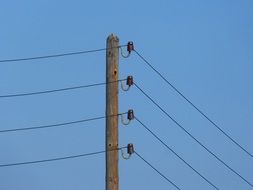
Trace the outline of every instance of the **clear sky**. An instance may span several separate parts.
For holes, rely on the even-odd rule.
[[[71,1],[33,0],[19,1],[1,1],[0,10],[0,60],[8,59],[104,48],[107,36],[112,32],[120,38],[120,44],[125,45],[129,40],[133,41],[136,49],[175,86],[232,137],[250,152],[253,153],[253,99],[253,21],[253,0],[219,0],[205,1],[201,0],[183,1],[170,0],[148,1],[100,1],[96,0],[88,1],[75,0]],[[253,184],[253,159],[230,141],[215,128],[149,68],[134,52],[128,59],[120,58],[120,79],[125,78],[129,75],[133,75],[136,83],[144,90],[187,130],[226,163]],[[6,63],[0,63],[0,95],[29,92],[96,83],[105,81],[105,52],[49,59]],[[105,86],[49,94],[0,99],[0,130],[66,122],[105,115]],[[103,119],[64,127],[18,132],[0,133],[0,165],[11,163],[60,157],[104,150],[105,124]],[[221,190],[248,190],[252,188],[218,161],[188,136],[145,97],[135,86],[127,92],[120,91],[120,112],[124,112],[131,108],[135,110],[135,115],[190,164]],[[86,189],[93,190],[104,189],[105,175],[105,159],[104,154],[55,162],[0,168],[0,190],[81,190]],[[127,126],[119,125],[120,135],[120,147],[132,142],[138,152],[181,189],[188,190],[208,190],[213,188],[141,127],[136,120]],[[128,161],[120,157],[120,190],[130,190],[175,189],[134,154]]]

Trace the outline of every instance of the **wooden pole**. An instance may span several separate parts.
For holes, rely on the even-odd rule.
[[[118,115],[118,71],[119,53],[119,49],[117,48],[119,44],[119,40],[117,36],[111,34],[107,39],[106,63],[106,83],[107,81],[106,90],[106,116],[114,115]],[[106,190],[118,190],[119,183],[118,172],[118,117],[116,116],[114,117],[107,117],[106,120],[106,178]]]

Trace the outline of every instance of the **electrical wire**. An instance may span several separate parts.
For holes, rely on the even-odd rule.
[[[107,151],[98,151],[96,152],[86,153],[84,154],[74,155],[62,157],[47,159],[31,161],[23,162],[19,162],[7,164],[0,164],[0,167],[8,167],[15,166],[26,165],[42,163],[56,161],[71,159],[83,157],[95,155],[101,154],[107,152]],[[108,150],[108,151],[112,151],[119,150],[127,147],[120,147],[122,148],[118,148],[113,150]]]
[[[176,184],[169,179],[157,169],[150,163],[145,159],[140,154],[135,151],[135,154],[143,161],[155,171],[168,182],[173,185],[176,189],[181,190]]]
[[[199,172],[195,169],[184,159],[178,154],[170,147],[160,138],[152,131],[146,126],[148,125],[146,125],[136,117],[136,116],[135,114],[135,118],[138,122],[142,126],[154,137],[162,144],[170,151],[175,155],[183,162],[191,169],[203,179],[210,185],[216,189],[217,190],[218,190],[220,189],[216,186],[210,181]]]
[[[124,79],[120,80],[109,82],[96,83],[87,85],[83,85],[79,86],[69,87],[57,89],[41,91],[34,92],[22,93],[14,94],[0,95],[0,98],[7,98],[18,97],[27,96],[36,95],[52,93],[64,91],[66,91],[80,89],[92,87],[105,85],[107,84],[114,83],[122,81],[124,81],[127,79]]]
[[[91,50],[79,51],[66,53],[62,53],[49,55],[38,56],[32,57],[22,58],[10,59],[0,60],[0,63],[12,62],[27,61],[33,60],[46,59],[59,57],[70,56],[83,54],[92,53],[96,52],[103,51],[110,49],[118,48],[127,46],[125,45],[123,45],[121,46],[109,48],[104,48]]]
[[[85,119],[80,120],[72,121],[61,123],[46,125],[31,127],[22,128],[8,129],[0,130],[0,133],[13,132],[21,131],[34,130],[39,129],[52,128],[57,127],[70,125],[74,124],[87,122],[91,121],[98,120],[111,117],[115,117],[126,113],[121,113],[121,114],[105,116],[91,118]]]
[[[216,123],[201,110],[188,98],[181,92],[170,82],[156,69],[150,64],[138,51],[134,50],[135,52],[148,66],[157,74],[173,89],[196,110],[205,118],[215,127],[224,135],[229,139],[242,150],[247,154],[252,157],[253,157],[253,154],[251,153],[233,138],[226,132],[220,127],[219,127],[217,123]]]
[[[158,108],[169,118],[181,129],[196,142],[210,154],[213,156],[221,163],[225,166],[231,171],[239,177],[245,182],[252,187],[253,187],[253,184],[250,182],[240,174],[232,168],[222,160],[215,154],[202,143],[197,139],[189,132],[180,124],[170,115],[157,103],[146,93],[135,83],[134,84],[141,93],[145,96]]]

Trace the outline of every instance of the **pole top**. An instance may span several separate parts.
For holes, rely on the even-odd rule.
[[[111,33],[108,37],[107,40],[112,40],[119,41],[119,39],[115,34]]]

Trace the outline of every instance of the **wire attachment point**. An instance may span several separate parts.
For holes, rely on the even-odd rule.
[[[122,48],[120,47],[122,57],[127,58],[129,57],[132,51],[134,51],[134,45],[132,41],[129,41],[127,45],[127,49],[128,53],[127,55],[124,54]]]
[[[128,109],[127,116],[128,121],[126,123],[124,120],[124,114],[121,114],[121,121],[123,125],[129,125],[132,119],[133,121],[134,117],[134,112],[131,108],[129,111]]]
[[[127,117],[129,121],[133,120],[134,118],[134,112],[131,108],[130,111],[129,109],[127,114],[129,115]]]
[[[127,46],[127,50],[130,55],[131,51],[134,51],[134,45],[132,41],[128,42]]]
[[[127,87],[125,88],[124,89],[123,82],[122,80],[121,82],[121,87],[123,91],[128,91],[133,84],[133,76],[128,76],[126,82]]]
[[[132,143],[129,143],[127,147],[127,152],[130,156],[131,155],[134,153],[134,147]]]
[[[121,149],[121,152],[123,159],[127,159],[125,160],[129,159],[134,152],[134,147],[132,143],[129,143],[126,148],[127,148],[127,155],[125,154],[124,153],[123,149]]]

